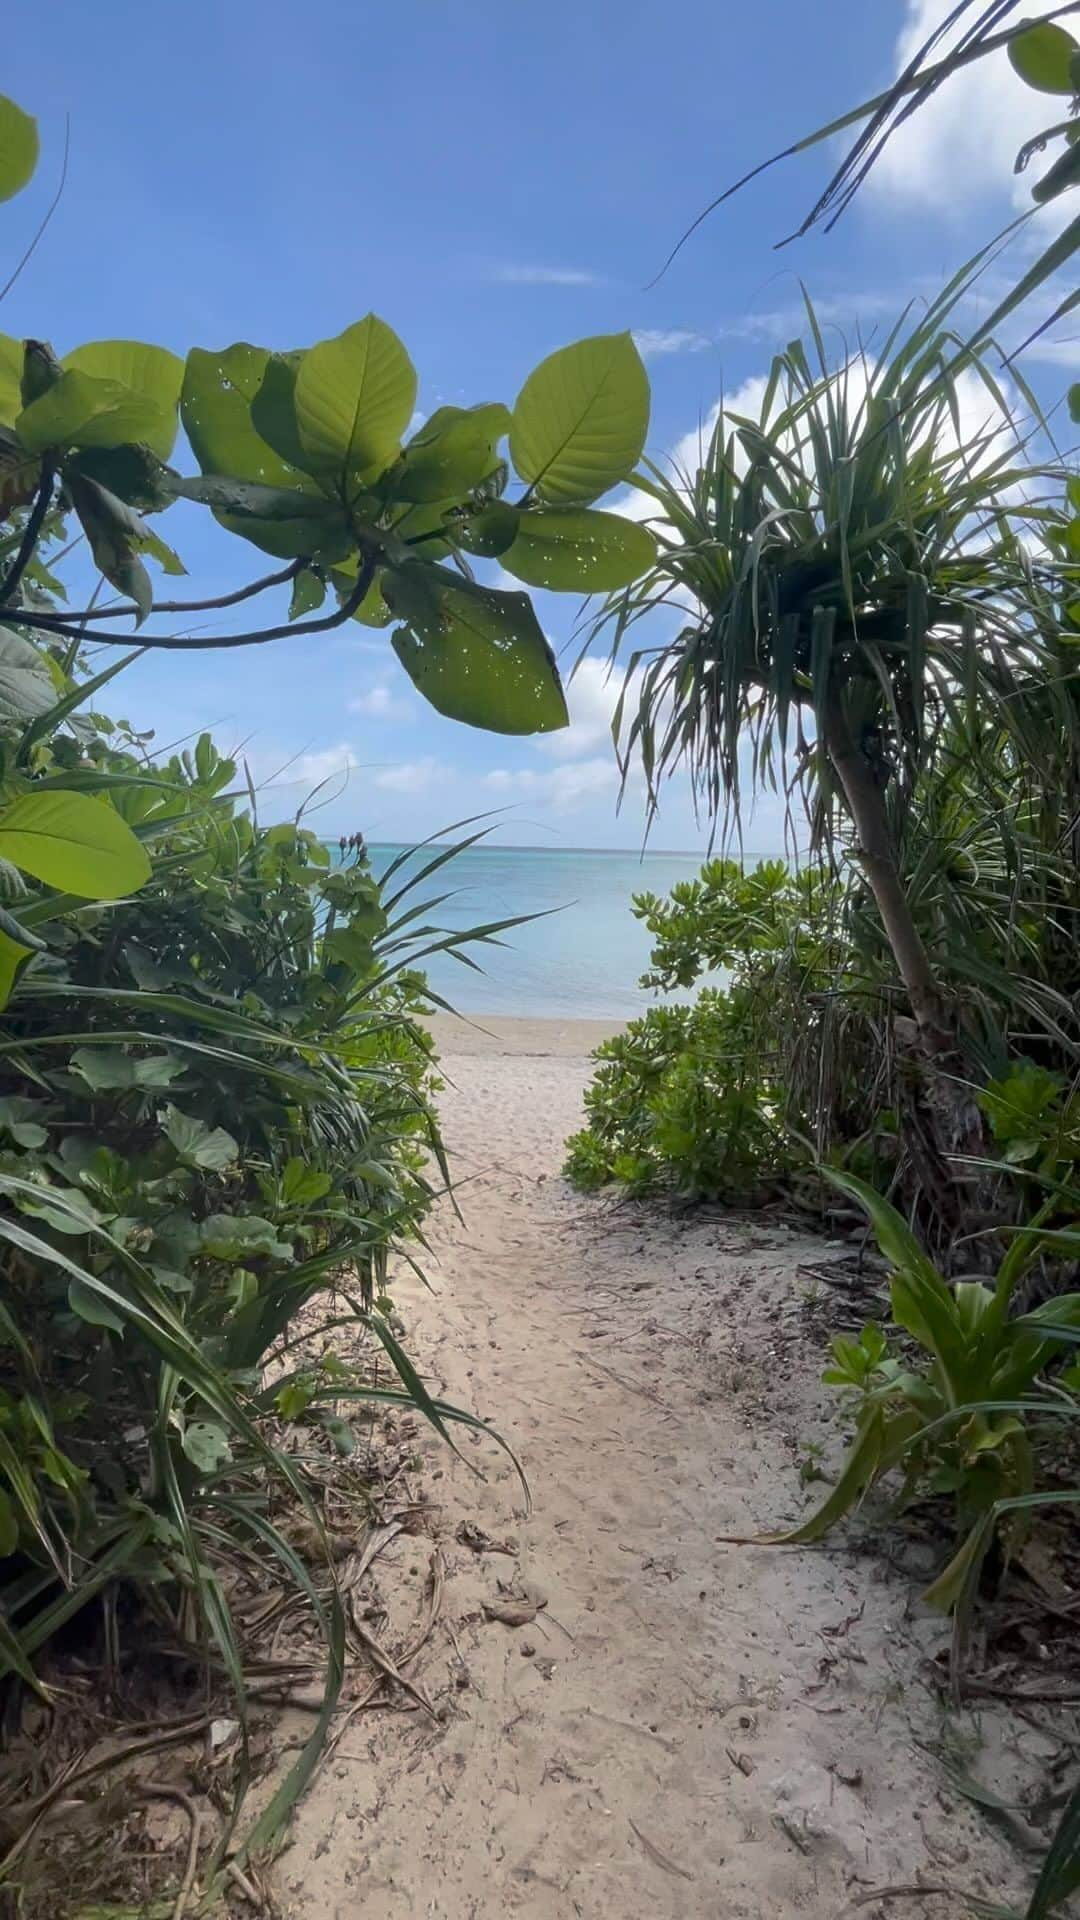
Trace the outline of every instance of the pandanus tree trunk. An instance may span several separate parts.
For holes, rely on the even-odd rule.
[[[962,1223],[965,1208],[986,1206],[970,1161],[986,1154],[985,1122],[971,1091],[969,1069],[962,1055],[958,1027],[936,977],[933,964],[917,926],[898,866],[881,785],[852,735],[838,695],[831,696],[825,711],[824,743],[854,826],[858,858],[873,896],[913,1015],[915,1050],[920,1058],[916,1122],[923,1150],[917,1154],[921,1181],[948,1235]],[[903,1043],[903,1029],[894,1022],[897,1038]]]

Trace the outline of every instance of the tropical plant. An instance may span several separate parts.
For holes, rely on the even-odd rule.
[[[827,1178],[864,1209],[890,1270],[891,1328],[921,1349],[917,1366],[904,1348],[894,1352],[880,1327],[865,1328],[857,1340],[837,1336],[823,1380],[857,1398],[856,1437],[832,1492],[819,1510],[795,1529],[769,1537],[778,1544],[819,1540],[891,1470],[904,1474],[903,1499],[917,1489],[950,1495],[956,1504],[959,1549],[923,1597],[931,1604],[949,1609],[958,1599],[973,1551],[985,1547],[984,1517],[989,1510],[1034,1491],[1034,1461],[1028,1433],[1033,1388],[1048,1362],[1080,1337],[1080,1293],[1059,1295],[1027,1313],[1010,1315],[1014,1291],[1048,1243],[1059,1253],[1080,1253],[1080,1233],[1036,1224],[1018,1231],[999,1265],[993,1288],[975,1280],[950,1284],[936,1271],[900,1214],[868,1184],[845,1172],[829,1169]]]
[[[165,349],[124,340],[89,342],[58,359],[46,343],[0,338],[0,509],[27,509],[17,549],[0,584],[5,621],[78,642],[90,626],[97,641],[129,642],[115,620],[227,608],[288,584],[288,617],[249,631],[187,636],[145,628],[141,646],[179,650],[231,647],[326,631],[350,619],[393,630],[393,649],[418,690],[441,714],[508,734],[562,728],[568,719],[558,671],[527,595],[484,586],[473,577],[471,558],[494,559],[527,585],[589,593],[625,584],[651,562],[649,532],[591,504],[631,471],[643,448],[650,414],[648,379],[630,333],[596,336],[550,355],[527,378],[512,410],[500,403],[440,407],[412,430],[418,377],[402,341],[384,321],[370,313],[330,340],[284,354],[242,342],[221,350],[193,349],[183,362]],[[156,600],[144,555],[174,574],[184,566],[146,522],[180,497],[203,504],[228,529],[287,565],[215,600]],[[99,571],[126,602],[121,608],[47,609],[28,603],[19,589],[54,500],[75,511]],[[22,110],[0,98],[0,142],[9,193],[25,183],[36,157],[37,132]],[[201,473],[186,479],[167,464],[176,435],[178,413]],[[512,464],[524,488],[515,501],[506,497]]]
[[[712,860],[695,880],[676,883],[667,902],[647,893],[634,896],[632,911],[653,936],[652,962],[640,981],[644,989],[668,993],[708,981],[692,1003],[656,1005],[594,1051],[596,1070],[585,1095],[586,1127],[567,1142],[566,1177],[584,1191],[614,1182],[636,1192],[669,1187],[686,1198],[722,1198],[730,1203],[760,1204],[810,1167],[826,1081],[821,1062],[839,1038],[835,990],[839,953],[834,920],[839,891],[815,869],[796,874],[777,860],[745,872],[731,860]],[[853,1139],[862,1123],[837,1097],[829,1109],[830,1134]],[[857,1056],[847,1042],[847,1067],[857,1083]],[[874,1085],[874,1066],[866,1061],[862,1085]]]
[[[20,913],[50,931],[48,952],[31,952],[13,985],[0,1042],[0,1238],[6,1246],[0,1326],[0,1669],[51,1698],[50,1642],[94,1600],[117,1620],[118,1593],[128,1592],[217,1689],[232,1688],[245,1726],[247,1643],[232,1608],[237,1576],[291,1589],[324,1642],[325,1698],[315,1734],[240,1849],[266,1844],[314,1766],[341,1678],[345,1626],[333,1579],[297,1555],[288,1512],[308,1512],[316,1563],[321,1529],[320,1452],[348,1456],[356,1442],[348,1414],[360,1402],[418,1409],[446,1437],[454,1420],[481,1424],[429,1395],[391,1328],[386,1262],[394,1249],[415,1262],[442,1150],[430,1097],[436,1085],[431,1041],[415,1017],[427,1004],[416,962],[439,947],[458,954],[464,935],[439,931],[423,889],[451,855],[436,846],[410,881],[395,862],[378,881],[361,849],[332,864],[326,846],[297,821],[263,829],[233,796],[235,768],[204,735],[190,751],[155,766],[141,740],[57,704],[36,722],[41,783],[61,764],[70,778],[109,782],[109,803],[155,846],[154,874],[131,901],[89,906],[43,886],[26,889]],[[25,741],[26,728],[5,734],[9,752]],[[302,1422],[304,1447],[287,1436]]]

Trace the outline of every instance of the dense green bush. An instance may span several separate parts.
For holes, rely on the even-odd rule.
[[[835,882],[815,868],[793,873],[782,861],[764,862],[748,873],[732,860],[712,860],[695,880],[676,884],[667,902],[645,893],[634,897],[632,910],[654,936],[651,963],[640,984],[665,993],[709,980],[691,1004],[658,1004],[595,1051],[596,1072],[584,1098],[588,1125],[568,1142],[566,1175],[582,1189],[615,1181],[636,1192],[665,1185],[690,1198],[713,1197],[740,1204],[757,1204],[841,1146],[869,1169],[894,1146],[890,1115],[871,1097],[880,1074],[870,1010],[877,1007],[877,989],[856,953],[844,953],[839,917],[843,898]]]

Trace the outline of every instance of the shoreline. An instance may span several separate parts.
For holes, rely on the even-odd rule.
[[[451,1015],[439,1013],[428,1016],[424,1023],[435,1039],[440,1057],[549,1057],[586,1059],[600,1042],[625,1031],[628,1021],[615,1017],[609,1020],[583,1017],[482,1015]]]

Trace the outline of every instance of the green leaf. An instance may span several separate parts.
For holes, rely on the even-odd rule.
[[[496,462],[495,447],[510,429],[510,411],[500,403],[488,403],[466,409],[450,406],[440,407],[427,419],[407,445],[389,480],[394,498],[420,503],[439,501],[466,494],[488,476]]]
[[[138,515],[120,499],[98,483],[82,474],[71,472],[65,476],[75,510],[87,536],[95,564],[106,579],[135,604],[138,625],[149,615],[153,602],[153,587],[148,573],[138,554],[138,547],[149,542],[148,531]]]
[[[0,423],[12,426],[21,408],[21,382],[23,362],[23,347],[21,341],[0,333]]]
[[[24,793],[0,812],[0,855],[53,888],[86,899],[114,899],[144,886],[152,870],[143,846],[111,805],[93,795],[62,790]]]
[[[288,1207],[299,1207],[307,1205],[323,1197],[330,1191],[332,1184],[331,1176],[322,1170],[311,1167],[302,1159],[294,1157],[287,1162],[281,1173],[280,1186],[282,1203]]]
[[[70,1057],[70,1064],[95,1092],[137,1088],[152,1089],[164,1087],[185,1071],[183,1062],[168,1054],[139,1057],[117,1046],[90,1045],[74,1049]]]
[[[1075,186],[1080,180],[1080,147],[1069,146],[1032,188],[1032,198],[1038,205],[1046,204],[1063,192]]]
[[[305,567],[296,577],[293,584],[288,613],[288,619],[292,621],[316,612],[323,604],[326,592],[326,581],[321,575]]]
[[[1028,85],[1037,90],[1053,94],[1073,94],[1073,85],[1070,72],[1071,59],[1078,50],[1077,40],[1060,25],[1050,22],[1021,28],[1008,43],[1008,57],[1016,73]]]
[[[126,442],[144,442],[154,447],[168,438],[171,446],[172,425],[168,413],[151,397],[134,392],[114,380],[99,378],[74,367],[63,372],[54,384],[22,410],[13,424],[24,449],[37,453],[49,448],[112,448]]]
[[[36,168],[39,152],[39,142],[36,121],[7,97],[0,95],[0,202],[12,198],[27,185]]]
[[[193,452],[203,474],[225,475],[276,488],[293,488],[315,494],[314,483],[271,448],[254,427],[251,412],[273,355],[268,350],[242,342],[221,350],[192,349],[187,356],[180,402],[181,418]]]
[[[497,500],[489,503],[478,512],[464,515],[451,523],[451,530],[458,545],[467,552],[486,557],[498,557],[507,551],[516,539],[522,517],[518,509],[505,501]]]
[[[18,1523],[14,1507],[7,1493],[0,1490],[0,1558],[5,1558],[14,1553],[18,1545],[19,1533]]]
[[[210,505],[222,523],[278,557],[296,558],[320,555],[329,563],[347,558],[355,544],[348,520],[340,508],[316,493],[305,493],[297,488],[284,489],[218,475],[205,475],[201,478],[171,480],[173,494]]]
[[[247,1215],[214,1214],[203,1222],[199,1231],[200,1252],[218,1260],[241,1261],[262,1256],[281,1261],[293,1259],[293,1249],[290,1245],[278,1239],[273,1225],[261,1216]]]
[[[276,1393],[274,1403],[280,1417],[285,1420],[295,1420],[304,1414],[314,1398],[316,1390],[316,1381],[310,1376],[301,1375],[283,1385]]]
[[[159,423],[155,431],[125,436],[145,443],[160,460],[167,460],[172,450],[177,430],[177,411],[184,374],[184,364],[176,355],[161,347],[130,340],[108,340],[86,343],[64,356],[63,367],[76,369],[102,380],[114,382],[126,391],[139,396],[157,414]]]
[[[184,1429],[181,1442],[184,1453],[201,1475],[209,1475],[232,1460],[232,1452],[228,1433],[224,1427],[214,1422],[194,1421],[187,1424]]]
[[[617,515],[586,508],[522,513],[516,540],[502,556],[505,569],[531,586],[558,591],[611,591],[629,584],[648,570],[656,558],[656,543],[646,527]]]
[[[650,397],[646,371],[629,332],[588,338],[548,356],[528,377],[515,404],[510,434],[511,457],[518,472],[543,500],[588,503],[630,473],[641,455],[648,429]]]
[[[130,443],[115,448],[85,449],[69,456],[65,463],[65,473],[75,472],[94,480],[128,505],[142,512],[160,511],[172,504],[175,494],[170,481],[177,477],[146,444]]]
[[[341,1416],[328,1412],[320,1412],[319,1423],[327,1434],[340,1457],[348,1458],[355,1452],[356,1440],[352,1427]]]
[[[297,374],[295,390],[296,421],[307,470],[328,482],[351,484],[357,476],[382,470],[393,458],[414,409],[417,383],[413,365],[398,335],[375,315],[370,314],[337,337],[315,346],[304,355]]]
[[[56,698],[57,689],[43,657],[29,640],[9,627],[0,625],[0,730],[6,731],[49,711]]]
[[[89,1325],[104,1327],[123,1336],[124,1323],[97,1291],[78,1278],[74,1277],[68,1283],[68,1304],[71,1311]]]
[[[553,651],[544,637],[527,596],[478,587],[434,567],[413,566],[385,572],[382,589],[388,605],[403,623],[391,636],[396,654],[419,692],[443,715],[495,732],[521,734],[556,730],[569,722]]]
[[[239,1150],[237,1141],[224,1129],[210,1127],[200,1119],[186,1115],[170,1105],[166,1107],[162,1116],[162,1129],[182,1160],[206,1170],[220,1171],[237,1161]]]
[[[31,949],[23,945],[4,931],[0,931],[0,1010],[6,1007],[10,999],[21,966],[29,956]]]
[[[861,1205],[868,1216],[882,1255],[898,1272],[930,1279],[947,1294],[938,1275],[902,1216],[868,1183],[844,1171],[823,1166],[820,1171],[834,1186]]]
[[[270,355],[262,380],[251,406],[251,419],[257,433],[286,463],[300,471],[305,471],[305,452],[299,437],[295,407],[295,389],[298,370],[304,355],[300,350],[287,353]]]

